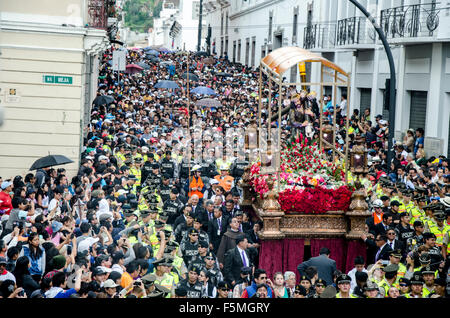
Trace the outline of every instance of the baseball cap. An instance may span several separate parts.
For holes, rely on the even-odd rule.
[[[13,182],[9,181],[4,181],[3,183],[2,181],[1,188],[3,190],[12,185],[13,185]]]
[[[106,288],[114,288],[120,286],[118,285],[111,279],[107,279],[104,283],[103,287]]]

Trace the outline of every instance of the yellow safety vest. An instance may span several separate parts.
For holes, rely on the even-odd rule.
[[[434,291],[435,290],[428,290],[427,286],[424,284],[422,291],[422,298],[428,298],[428,295]]]
[[[343,298],[340,293],[339,291],[336,295],[336,298]],[[359,298],[359,297],[353,294],[348,295],[351,296],[348,298]]]
[[[155,283],[160,285],[171,290],[172,290],[175,285],[174,282],[174,278],[172,275],[168,275],[166,272],[163,276],[163,278],[159,280],[155,280]],[[171,294],[169,293],[170,294],[165,297],[167,298],[171,298]]]
[[[444,226],[441,228],[438,227],[437,224],[430,226],[430,232],[436,235],[436,245],[440,247],[442,247],[444,237],[447,232],[450,232],[450,227],[444,220]]]

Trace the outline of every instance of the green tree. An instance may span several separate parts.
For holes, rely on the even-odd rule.
[[[162,7],[162,1],[156,0],[128,0],[125,4],[123,9],[125,13],[125,26],[129,27],[132,30],[138,32],[147,32],[148,28],[153,27],[153,21],[154,17],[159,17],[159,13]]]

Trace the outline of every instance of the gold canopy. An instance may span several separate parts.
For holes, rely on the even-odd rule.
[[[280,76],[287,70],[293,66],[301,62],[320,62],[324,65],[348,77],[348,74],[337,65],[319,55],[316,54],[298,47],[282,47],[275,50],[266,56],[261,60],[261,64],[262,64]]]

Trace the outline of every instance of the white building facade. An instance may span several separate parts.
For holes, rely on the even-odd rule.
[[[352,89],[349,95],[350,108],[366,109],[370,107],[372,119],[379,113],[388,119],[388,110],[382,106],[386,80],[389,76],[389,67],[385,51],[372,25],[360,11],[347,0],[205,0],[204,5],[205,20],[212,30],[211,42],[214,53],[219,56],[227,56],[232,61],[255,67],[259,66],[260,59],[281,46],[298,46],[320,54],[338,65],[351,74]],[[450,154],[450,54],[450,3],[427,0],[360,0],[380,25],[387,36],[394,56],[397,75],[396,116],[396,137],[398,141],[408,128],[425,128],[425,148],[427,155]],[[297,68],[293,67],[286,77],[291,81],[298,77]],[[319,70],[312,68],[311,81],[319,81]],[[331,94],[331,87],[325,87],[324,92]],[[338,96],[345,92],[344,88],[339,90]]]
[[[197,50],[198,38],[199,11],[200,5],[200,1],[196,0],[164,0],[162,10],[159,18],[154,20],[154,26],[148,37],[148,42],[149,46],[162,46],[166,48],[175,50],[177,49],[194,51]],[[201,49],[203,49],[205,45],[206,30],[206,24],[203,20],[202,26]],[[178,31],[174,37],[170,33],[172,25],[176,22],[179,27],[179,33]]]
[[[4,111],[4,121],[0,129],[0,175],[5,179],[19,174],[24,176],[35,160],[49,154],[65,155],[75,162],[65,166],[69,177],[77,173],[83,138],[83,130],[89,118],[92,101],[96,97],[98,76],[99,58],[104,50],[109,46],[107,9],[103,0],[67,0],[47,1],[48,5],[32,0],[0,1],[0,106]]]

